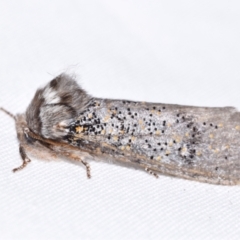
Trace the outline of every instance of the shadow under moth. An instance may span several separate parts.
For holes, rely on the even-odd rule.
[[[30,161],[27,154],[41,158],[62,157],[81,162],[86,167],[87,177],[91,177],[88,159],[102,160],[145,170],[156,177],[161,174],[215,184],[230,185],[240,184],[240,113],[233,107],[214,108],[208,107],[198,107],[122,100],[95,98],[86,93],[76,82],[73,78],[65,74],[61,74],[51,81],[43,88],[38,89],[25,113],[14,115],[2,108],[0,109],[15,119],[17,135],[19,142],[19,151],[23,162],[20,167],[13,169],[14,172],[24,168]]]

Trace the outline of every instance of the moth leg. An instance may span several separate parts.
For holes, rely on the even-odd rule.
[[[81,163],[86,167],[87,176],[90,180],[91,176],[91,172],[90,165],[86,162],[82,160],[81,159]]]
[[[83,160],[79,157],[74,154],[71,154],[67,152],[62,152],[62,154],[66,156],[66,157],[76,161],[82,162],[81,163],[85,166],[86,170],[87,176],[90,180],[91,176],[91,171],[90,166],[87,162]]]
[[[75,156],[71,158],[73,158],[73,160],[80,161],[86,168],[87,177],[90,179],[91,177],[90,165],[86,162],[80,158]]]
[[[154,172],[149,168],[147,168],[146,166],[145,171],[154,176],[157,178],[158,178],[158,174]]]
[[[20,145],[19,148],[19,152],[23,162],[21,166],[18,167],[13,169],[13,173],[14,172],[18,171],[26,167],[27,164],[31,162],[31,161],[28,157],[26,153],[24,148]]]

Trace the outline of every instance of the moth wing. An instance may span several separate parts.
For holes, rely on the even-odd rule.
[[[160,173],[187,178],[217,183],[219,181],[222,183],[229,184],[238,181],[239,177],[239,160],[240,152],[238,148],[239,144],[239,136],[238,125],[240,117],[238,112],[233,108],[203,108],[152,103],[144,103],[119,100],[95,99],[94,104],[78,117],[75,120],[71,137],[69,137],[70,144],[75,145],[86,151],[90,151],[98,156],[100,156],[125,163],[129,163],[137,167],[147,167]]]

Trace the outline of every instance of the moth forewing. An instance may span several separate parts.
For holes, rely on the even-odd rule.
[[[75,146],[88,147],[85,143],[88,139],[94,138],[95,148],[101,149],[102,153],[107,155],[118,161],[123,161],[130,162],[137,166],[146,167],[156,172],[205,182],[225,184],[238,184],[239,152],[237,148],[239,140],[238,122],[239,114],[235,108],[214,108],[192,107],[153,103],[143,103],[120,100],[96,100],[96,104],[88,108],[84,114],[77,118],[74,122],[72,130],[72,134],[68,139],[69,143]],[[229,173],[229,168],[233,174],[232,177]],[[78,138],[79,134],[85,138]],[[232,151],[228,150],[231,144]],[[127,158],[121,157],[128,154]],[[234,141],[236,145],[234,148]]]
[[[219,108],[210,108],[139,102],[123,100],[105,99],[91,97],[69,76],[62,74],[51,81],[44,87],[37,91],[25,114],[16,120],[17,129],[21,152],[25,151],[37,155],[46,153],[46,156],[62,156],[82,162],[86,168],[88,177],[90,177],[90,168],[85,159],[91,157],[103,160],[111,161],[142,169],[156,176],[159,173],[209,183],[229,185],[238,184],[240,179],[240,152],[239,148],[240,130],[240,113],[233,107]],[[26,154],[21,154],[23,159],[23,168],[26,164]]]

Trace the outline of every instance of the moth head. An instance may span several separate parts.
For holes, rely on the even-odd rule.
[[[27,128],[27,124],[25,114],[19,114],[15,115],[11,113],[5,109],[0,107],[0,110],[4,112],[12,118],[14,119],[17,133],[17,136],[20,141],[23,139],[24,139],[24,129]]]

